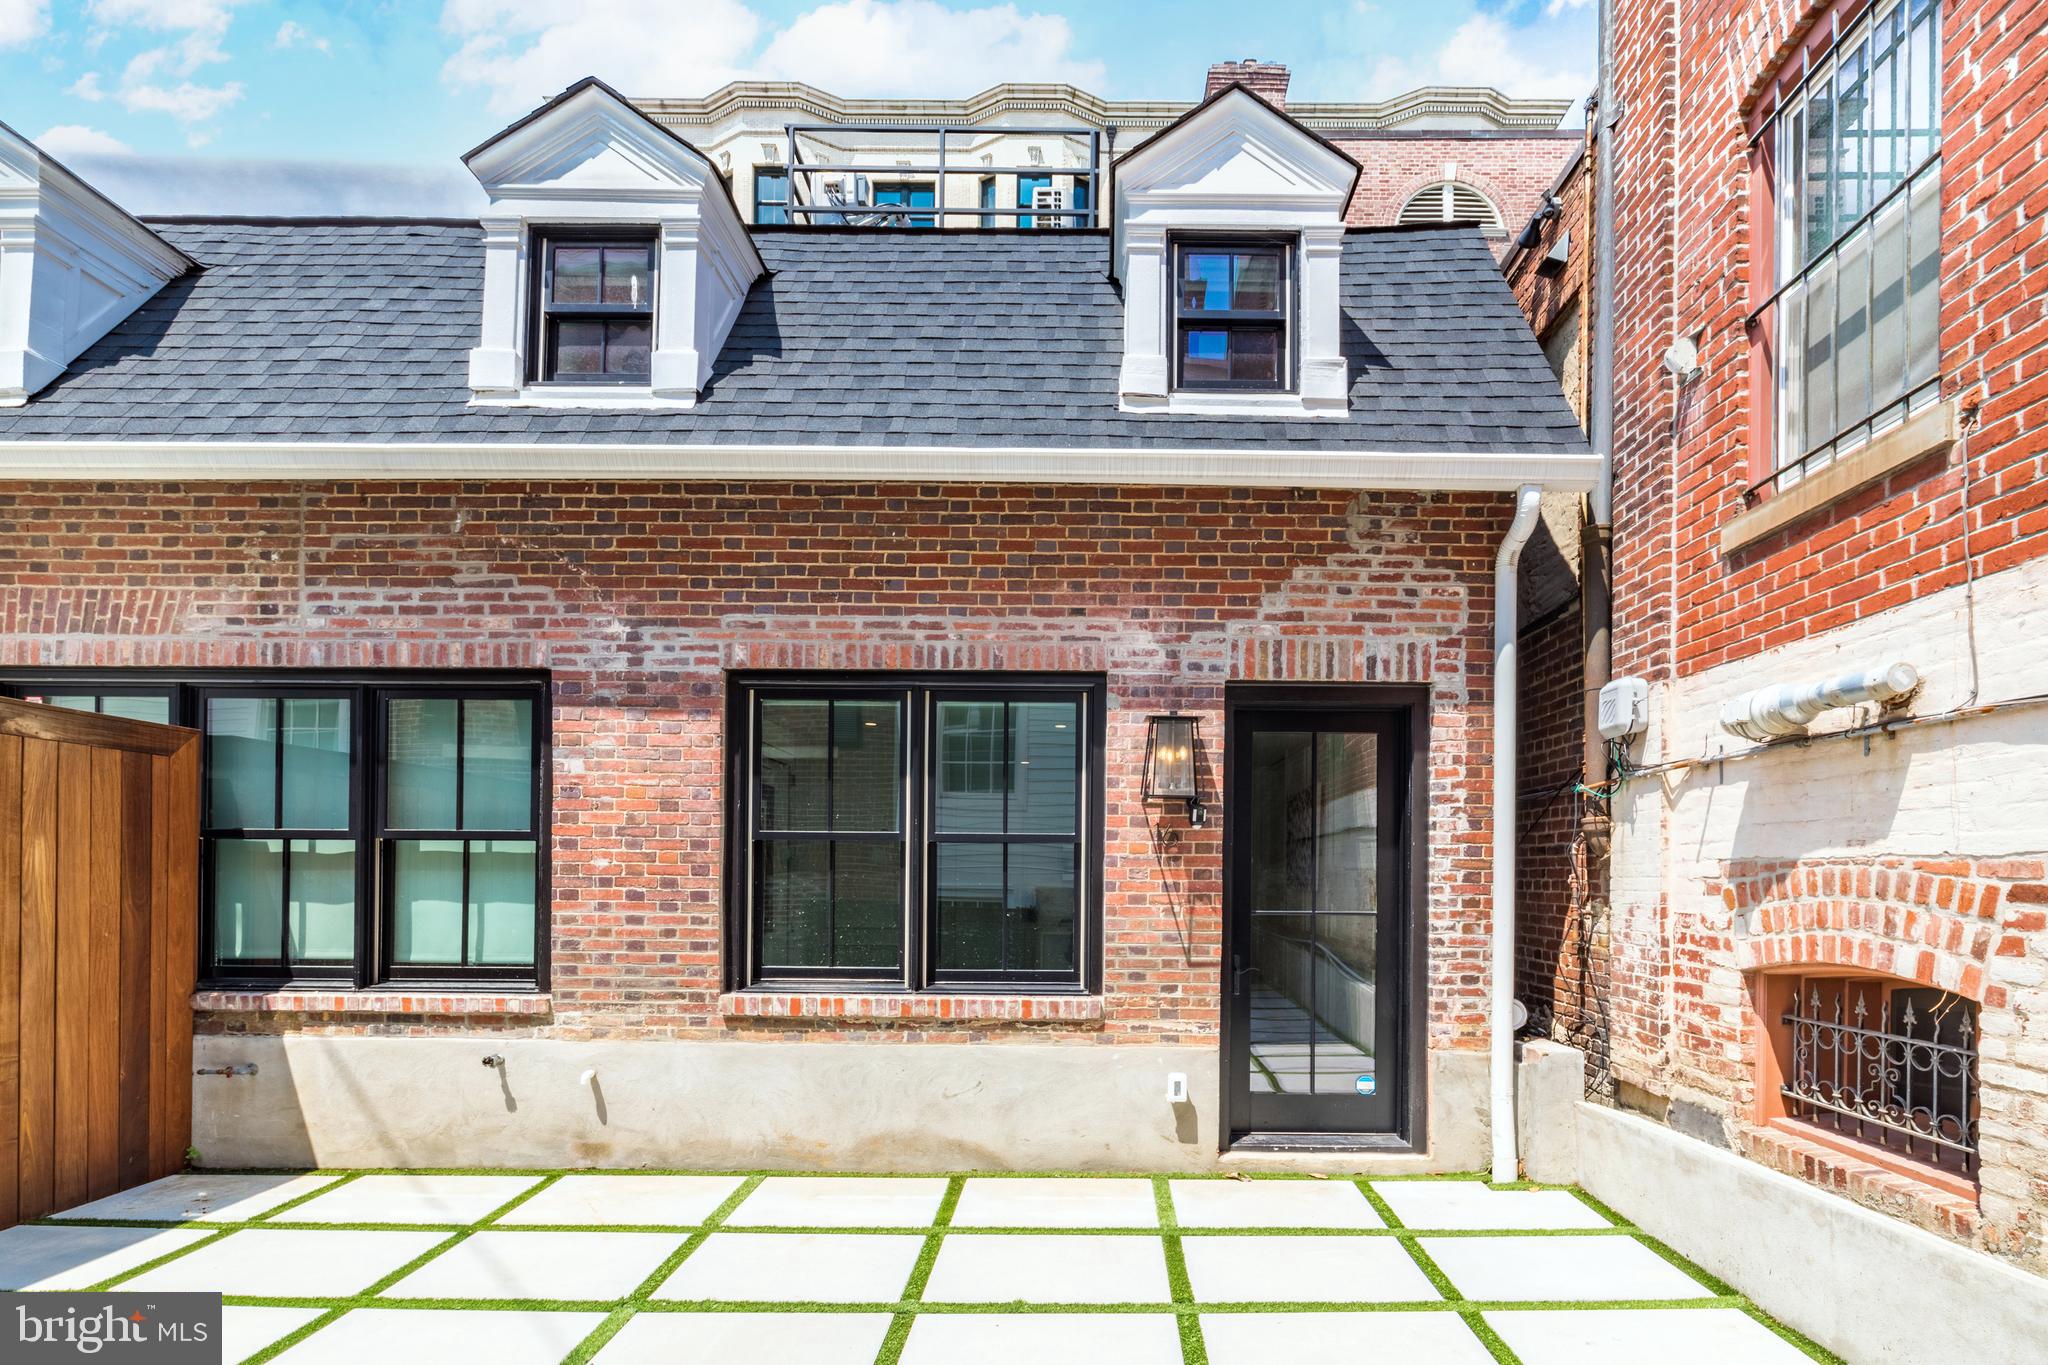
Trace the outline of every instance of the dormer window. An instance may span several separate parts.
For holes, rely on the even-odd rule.
[[[646,384],[650,382],[653,327],[654,243],[652,239],[563,233],[541,236],[539,243],[539,331],[534,348],[535,378],[543,382],[575,384]]]
[[[1174,242],[1176,357],[1174,386],[1181,391],[1284,391],[1290,387],[1289,325],[1291,297],[1290,244],[1279,240],[1222,240],[1188,239]]]

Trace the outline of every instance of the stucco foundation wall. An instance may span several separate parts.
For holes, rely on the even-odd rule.
[[[1766,1311],[1857,1365],[1950,1358],[1985,1365],[2038,1365],[2048,1336],[2048,1282],[1641,1118],[1590,1104],[1579,1105],[1579,1181],[1588,1191],[1707,1270],[1739,1287]]]
[[[1443,1051],[1431,1057],[1431,1150],[1427,1156],[1229,1159],[1217,1154],[1218,1052],[1212,1047],[1010,1045],[997,1048],[909,1047],[864,1043],[509,1039],[482,1033],[473,1037],[210,1036],[196,1041],[197,1066],[257,1066],[254,1075],[200,1077],[194,1089],[194,1143],[203,1167],[553,1166],[890,1171],[949,1170],[1210,1170],[1226,1164],[1397,1172],[1471,1169],[1484,1162],[1488,1074],[1484,1055]],[[1168,1075],[1187,1075],[1191,1102],[1168,1103]],[[486,1055],[503,1056],[502,1068],[483,1065]]]

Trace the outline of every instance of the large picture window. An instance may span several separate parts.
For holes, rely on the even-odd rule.
[[[1774,479],[1782,484],[1819,468],[1937,396],[1939,356],[1941,78],[1940,15],[1937,0],[1893,0],[1868,6],[1778,103],[1758,137],[1775,198],[1773,291],[1753,316],[1774,353],[1776,416]]]
[[[187,725],[202,732],[202,978],[213,984],[367,986],[389,982],[505,988],[537,985],[546,959],[545,684],[537,680],[471,675],[429,675],[398,681],[300,673],[153,675],[101,674],[5,681],[0,692],[52,704]]]
[[[739,682],[734,697],[732,876],[734,975],[744,984],[802,985],[855,981],[890,987],[1079,989],[1095,979],[1093,902],[1098,894],[1101,688],[1089,681],[912,682],[864,678]]]

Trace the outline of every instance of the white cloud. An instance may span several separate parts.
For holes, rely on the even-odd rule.
[[[1554,19],[1569,10],[1576,10],[1588,8],[1592,5],[1593,0],[1547,0],[1545,7],[1545,15]]]
[[[1105,78],[1104,64],[1073,56],[1073,32],[1064,16],[1020,12],[1012,3],[958,11],[931,0],[837,0],[800,15],[771,40],[759,63],[759,74],[772,78],[803,80],[837,93],[858,96],[905,95],[924,91],[963,96],[1006,81],[1062,81],[1099,89]]]
[[[41,149],[61,159],[131,154],[132,150],[128,145],[104,131],[83,125],[68,124],[52,126],[34,140]]]
[[[315,35],[297,22],[288,20],[279,27],[273,41],[273,48],[288,49],[301,46],[310,48],[324,54],[330,53],[330,42],[326,37]]]
[[[443,80],[453,88],[483,88],[494,114],[522,114],[584,76],[596,76],[629,95],[697,95],[739,78],[797,79],[847,95],[907,94],[923,91],[965,95],[1007,80],[1067,81],[1100,87],[1104,65],[1073,56],[1074,32],[1062,16],[1023,12],[1013,3],[958,10],[932,0],[831,0],[800,15],[761,44],[765,25],[741,0],[697,0],[688,10],[687,41],[678,41],[677,9],[672,0],[596,0],[566,8],[554,0],[446,0],[440,24],[460,45],[443,66]]]
[[[0,50],[27,45],[49,31],[49,11],[48,0],[0,0]]]
[[[671,0],[595,0],[569,7],[552,0],[447,0],[440,25],[461,44],[441,69],[444,81],[454,88],[485,88],[488,108],[498,114],[520,114],[544,102],[578,79],[594,75],[630,95],[704,92],[746,74],[745,62],[759,35],[759,18],[736,0],[696,0],[684,15]]]
[[[195,124],[211,119],[240,100],[245,88],[240,81],[230,81],[220,86],[206,86],[187,81],[171,86],[142,83],[130,85],[125,82],[118,98],[124,107],[133,112],[165,113],[181,124]]]
[[[244,88],[238,80],[210,86],[190,79],[204,67],[228,61],[223,45],[235,9],[251,0],[90,0],[86,10],[97,27],[87,46],[94,49],[116,31],[131,28],[175,36],[171,41],[139,52],[125,66],[114,97],[131,112],[162,113],[187,126],[211,119],[240,99]],[[96,78],[91,88],[98,91]]]
[[[67,88],[67,93],[86,102],[97,103],[105,99],[105,92],[100,83],[100,75],[96,72],[86,72]]]
[[[0,0],[0,50],[23,46],[44,35],[49,29],[49,0]]]
[[[1534,27],[1514,27],[1495,15],[1474,12],[1436,50],[1416,59],[1382,57],[1373,65],[1366,83],[1368,97],[1383,98],[1425,86],[1491,87],[1512,98],[1576,98],[1584,96],[1594,81],[1594,53],[1580,50],[1575,31],[1568,44]]]

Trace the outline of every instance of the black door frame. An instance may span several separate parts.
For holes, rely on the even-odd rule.
[[[1430,688],[1418,685],[1233,683],[1226,686],[1222,790],[1224,795],[1222,945],[1218,966],[1220,985],[1219,1145],[1222,1150],[1354,1150],[1415,1153],[1426,1149],[1429,1082],[1427,1071],[1428,961],[1428,789],[1430,726]],[[1235,792],[1237,717],[1242,710],[1291,710],[1307,716],[1333,712],[1383,713],[1396,723],[1395,747],[1406,777],[1398,849],[1404,864],[1398,883],[1407,892],[1398,950],[1405,997],[1397,1017],[1404,1032],[1396,1101],[1397,1131],[1389,1133],[1266,1133],[1238,1130],[1242,1115],[1232,1114],[1232,1063],[1237,1043],[1230,969],[1233,953],[1249,950],[1237,941],[1237,844],[1229,804]]]

